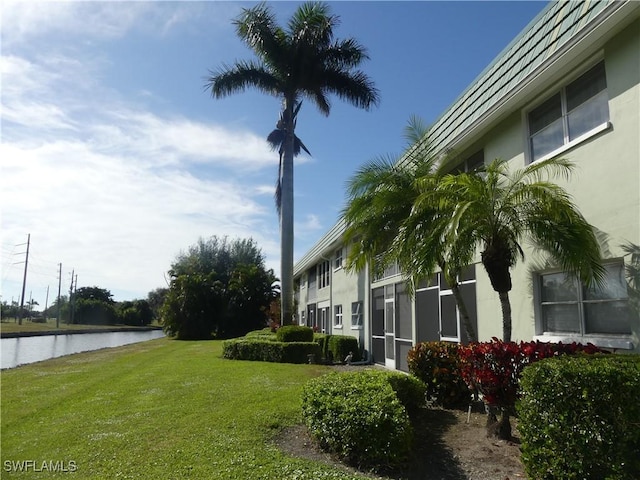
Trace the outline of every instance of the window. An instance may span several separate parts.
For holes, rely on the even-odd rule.
[[[351,322],[352,328],[362,328],[363,325],[362,308],[363,303],[360,301],[358,302],[353,302],[351,312],[352,310],[351,318]]]
[[[624,335],[631,333],[631,309],[628,301],[627,286],[624,276],[624,265],[620,262],[606,265],[605,285],[601,287],[594,286],[587,288],[579,282],[575,276],[559,272],[540,275],[540,302],[542,329],[545,334],[554,334],[561,333],[577,335],[610,334]]]
[[[334,327],[338,328],[342,328],[343,320],[343,310],[342,305],[335,305],[334,308]]]
[[[600,62],[580,77],[568,85],[529,113],[528,119],[531,156],[532,162],[538,160],[560,149],[566,145],[570,145],[581,137],[607,125],[609,120],[608,100],[604,62]]]
[[[484,154],[482,149],[472,155],[454,168],[450,173],[457,174],[467,172],[471,172],[476,171],[484,167]]]
[[[318,288],[320,289],[329,286],[330,276],[330,271],[329,260],[321,262],[318,266],[317,274],[318,276]]]
[[[399,274],[400,270],[396,261],[390,265],[386,267],[384,271],[380,271],[380,268],[374,264],[373,279],[374,282],[382,280]]]
[[[336,250],[334,258],[334,269],[338,269],[342,267],[343,261],[343,250],[344,249],[340,248]]]

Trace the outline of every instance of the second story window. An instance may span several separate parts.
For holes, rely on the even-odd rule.
[[[608,124],[609,119],[608,98],[604,62],[602,61],[528,113],[528,119],[530,146],[530,159],[535,161],[547,156],[567,145],[580,140],[580,137]]]
[[[338,269],[342,267],[343,263],[343,248],[340,248],[335,251],[334,258],[334,269]]]
[[[330,261],[326,260],[318,264],[317,275],[318,273],[318,288],[320,289],[329,286],[330,280]]]

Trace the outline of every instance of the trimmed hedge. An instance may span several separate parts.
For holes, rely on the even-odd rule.
[[[461,360],[458,353],[459,348],[458,344],[447,342],[422,342],[415,345],[409,352],[407,357],[409,372],[424,382],[427,389],[427,398],[431,401],[446,408],[467,406],[471,399],[471,393],[461,374]]]
[[[276,332],[276,337],[279,342],[314,342],[314,333],[312,328],[304,326],[292,325],[287,325],[279,328]]]
[[[328,349],[333,356],[333,359],[338,362],[343,362],[350,352],[353,356],[352,361],[360,361],[360,352],[357,338],[351,336],[339,335],[330,335],[328,339]]]
[[[272,332],[270,328],[264,328],[266,329],[252,331],[247,333],[243,338],[246,339],[256,340],[271,341],[277,341],[276,334]]]
[[[522,460],[528,476],[539,480],[554,479],[640,479],[640,404],[637,399],[640,388],[640,355],[595,355],[595,356],[561,357],[543,360],[524,369],[520,383],[522,397],[517,404],[519,419],[518,429],[521,435]]]
[[[325,362],[330,363],[337,362],[342,363],[346,357],[351,351],[353,355],[352,361],[356,362],[361,360],[360,350],[357,338],[351,336],[341,335],[335,335],[319,333],[315,333],[313,339],[321,346],[321,357]]]
[[[309,359],[308,355],[320,356],[320,348],[318,344],[314,342],[284,342],[261,340],[236,339],[223,341],[223,357],[229,359],[259,361],[282,363],[308,363]]]
[[[330,360],[333,361],[333,358],[329,359],[328,356],[329,355],[328,342],[329,335],[322,333],[314,333],[313,340],[320,345],[321,352],[321,356],[320,358],[327,362]]]
[[[372,370],[356,372],[335,372],[312,380],[303,387],[302,404],[303,417],[310,431],[324,449],[334,453],[349,463],[364,467],[373,468],[397,466],[408,458],[411,448],[413,433],[408,413],[418,408],[424,401],[424,385],[419,380],[403,374]]]

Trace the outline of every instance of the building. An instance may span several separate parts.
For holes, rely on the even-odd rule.
[[[467,169],[500,157],[516,168],[549,157],[563,156],[579,166],[568,182],[557,182],[572,195],[582,214],[598,231],[607,270],[607,285],[596,298],[558,269],[539,269],[532,251],[512,270],[513,288],[510,294],[513,316],[513,339],[591,343],[599,346],[626,351],[640,352],[640,317],[629,301],[630,287],[624,273],[630,259],[621,246],[627,244],[640,245],[640,1],[552,1],[477,78],[429,129],[431,137],[441,149],[455,149],[465,160],[454,168]],[[462,342],[466,341],[452,293],[440,278],[409,296],[400,273],[391,267],[381,278],[372,278],[368,270],[347,274],[342,267],[349,246],[343,243],[344,224],[339,221],[294,266],[298,323],[317,327],[320,331],[356,336],[375,363],[406,371],[406,354],[416,342],[439,340]],[[460,279],[464,297],[480,341],[502,336],[500,303],[480,262],[470,266]]]

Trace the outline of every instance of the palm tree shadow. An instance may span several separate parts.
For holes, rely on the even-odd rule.
[[[422,408],[412,419],[414,430],[414,444],[411,460],[400,469],[384,473],[390,479],[423,480],[435,479],[448,480],[468,480],[467,476],[460,466],[453,452],[446,444],[443,437],[447,430],[457,423],[456,415],[445,410],[437,410]]]

